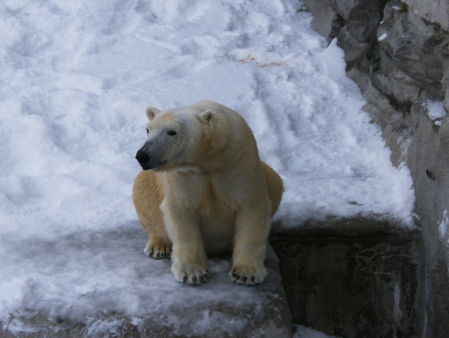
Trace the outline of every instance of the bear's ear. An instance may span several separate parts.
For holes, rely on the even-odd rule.
[[[208,109],[198,114],[197,117],[201,123],[211,124],[209,123],[213,120],[215,112],[212,110]]]
[[[152,107],[148,107],[146,110],[146,114],[148,118],[151,121],[159,112],[160,114],[160,110],[157,109]]]

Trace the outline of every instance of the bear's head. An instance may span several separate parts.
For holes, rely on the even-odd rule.
[[[149,122],[147,125],[147,139],[143,146],[137,151],[136,158],[144,170],[152,169],[158,171],[176,169],[191,169],[200,168],[202,163],[208,160],[208,158],[225,147],[229,133],[228,122],[225,116],[220,112],[210,109],[199,109],[191,106],[189,107],[163,111],[153,108],[147,108],[146,112]]]

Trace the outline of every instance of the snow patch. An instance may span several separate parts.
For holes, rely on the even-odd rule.
[[[427,112],[429,117],[435,124],[440,125],[441,125],[442,121],[442,119],[446,117],[447,113],[444,107],[444,101],[435,101],[427,100],[426,103]]]
[[[378,38],[378,41],[382,41],[389,35],[386,33],[381,34]]]
[[[405,4],[402,4],[398,5],[393,5],[392,8],[393,10],[398,11],[404,11],[405,9]]]
[[[338,81],[346,78],[345,68],[346,66],[344,59],[344,51],[337,46],[338,39],[334,38],[330,43],[322,52],[317,55],[318,60],[322,62],[322,69],[324,74],[333,80]]]
[[[335,336],[331,336],[319,331],[306,327],[302,325],[295,325],[294,327],[294,331],[293,338],[338,338]]]
[[[442,219],[439,224],[439,229],[440,239],[444,240],[445,239],[449,223],[449,218],[447,210],[445,209],[443,213]]]

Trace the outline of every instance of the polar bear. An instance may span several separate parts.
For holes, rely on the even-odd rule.
[[[154,258],[172,258],[171,269],[177,281],[189,284],[200,284],[208,279],[207,253],[214,254],[232,253],[231,280],[239,284],[251,285],[263,282],[267,274],[264,264],[271,217],[277,210],[283,194],[283,183],[279,175],[260,159],[255,139],[248,125],[240,115],[229,108],[211,101],[201,101],[189,106],[161,111],[151,107],[146,110],[149,121],[147,128],[148,139],[135,156],[143,169],[138,175],[133,186],[133,199],[138,216],[149,237],[144,252]]]

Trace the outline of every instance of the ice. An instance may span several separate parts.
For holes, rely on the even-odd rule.
[[[22,325],[10,315],[39,311],[55,317],[62,315],[93,324],[88,328],[110,330],[116,323],[89,318],[102,309],[134,315],[142,311],[144,287],[152,284],[161,294],[184,287],[175,284],[168,271],[168,262],[152,262],[141,253],[147,238],[137,222],[131,199],[131,185],[140,168],[133,156],[145,139],[145,108],[149,105],[163,109],[190,104],[203,99],[219,101],[241,113],[254,131],[262,158],[282,175],[286,188],[285,196],[276,218],[285,227],[299,226],[308,219],[383,214],[399,220],[406,226],[413,226],[411,215],[414,201],[411,177],[406,166],[393,168],[379,129],[362,110],[364,101],[357,87],[345,76],[343,54],[334,41],[329,45],[310,28],[311,14],[298,10],[303,4],[294,0],[229,1],[196,0],[144,1],[133,0],[27,1],[5,0],[0,5],[0,235],[0,322],[15,330],[34,330]],[[227,265],[218,265],[215,278],[227,281]],[[191,299],[169,299],[173,306]],[[252,298],[244,290],[240,299]],[[205,299],[210,295],[204,287]]]

